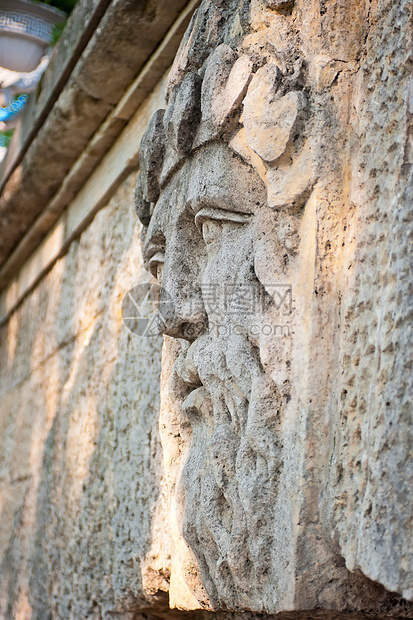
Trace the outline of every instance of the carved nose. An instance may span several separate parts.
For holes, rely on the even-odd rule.
[[[178,218],[171,235],[167,237],[161,278],[160,317],[161,321],[160,330],[165,334],[177,338],[181,338],[191,341],[195,340],[201,333],[207,329],[208,319],[204,306],[200,285],[200,279],[202,268],[202,250],[198,245],[197,230],[192,220]]]
[[[203,304],[201,292],[198,288],[187,283],[173,283],[167,280],[166,283],[167,288],[162,287],[161,291],[159,312],[160,320],[160,330],[163,334],[178,338],[182,338],[189,341],[193,341],[208,328],[208,319]]]
[[[169,244],[169,249],[166,253],[162,274],[162,286],[160,300],[160,317],[161,321],[160,330],[165,334],[177,338],[181,338],[191,341],[195,340],[199,335],[207,329],[208,321],[199,284],[200,267],[193,252],[183,252],[188,246],[181,238]]]

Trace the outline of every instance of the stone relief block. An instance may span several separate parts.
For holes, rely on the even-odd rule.
[[[346,87],[334,90],[341,72],[348,81],[356,68],[328,55],[328,45],[317,50],[304,18],[312,19],[309,3],[274,0],[262,2],[204,0],[193,18],[171,70],[166,111],[157,111],[142,141],[136,199],[137,212],[145,228],[143,247],[145,264],[162,286],[158,326],[165,335],[163,389],[160,425],[170,505],[170,525],[173,543],[170,603],[181,608],[263,612],[320,607],[408,617],[413,607],[399,596],[411,592],[396,579],[381,579],[377,571],[355,561],[347,538],[359,506],[356,491],[347,515],[338,506],[345,494],[337,467],[346,468],[341,459],[348,449],[347,427],[342,431],[337,391],[343,370],[340,359],[348,344],[337,343],[337,333],[342,333],[341,299],[351,291],[343,271],[345,236],[342,221],[349,204],[348,168],[352,164],[344,147],[349,123],[342,104]],[[369,379],[360,378],[361,391],[370,391]],[[406,449],[400,448],[399,461],[406,459]],[[405,537],[394,525],[394,538]],[[348,46],[358,44],[349,35]],[[378,562],[388,562],[385,552]],[[296,35],[301,26],[303,41]]]
[[[184,153],[190,152],[193,144],[194,134],[199,122],[201,113],[200,96],[200,90],[202,82],[201,78],[195,73],[190,72],[185,77],[181,85],[177,85],[173,90],[170,98],[169,105],[164,118],[164,126],[168,140],[175,150]]]
[[[159,179],[165,150],[164,129],[163,116],[164,118],[164,110],[158,110],[152,118],[140,146],[140,165],[142,172],[140,179],[142,186],[143,198],[148,202],[154,202],[158,199],[159,193]]]

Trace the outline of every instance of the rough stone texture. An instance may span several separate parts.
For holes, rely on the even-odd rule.
[[[411,446],[411,241],[412,9],[408,0],[296,0],[205,0],[193,19],[170,73],[167,110],[158,113],[144,140],[135,205],[144,226],[141,236],[145,265],[162,284],[159,325],[165,334],[161,365],[161,338],[136,339],[121,323],[121,298],[132,286],[149,280],[140,257],[138,228],[131,208],[134,179],[130,177],[0,330],[2,354],[0,365],[0,616],[7,618],[86,618],[262,620],[412,617]],[[102,84],[89,82],[96,94]]]
[[[349,147],[354,155],[352,166],[356,173],[350,187],[349,202],[353,205],[346,219],[342,272],[346,295],[342,303],[342,323],[340,327],[340,365],[342,373],[337,392],[339,400],[335,418],[337,442],[334,457],[334,496],[333,513],[338,539],[350,570],[358,569],[409,599],[413,599],[412,512],[413,465],[412,454],[412,307],[413,293],[411,276],[412,258],[412,126],[413,98],[411,72],[412,66],[411,5],[405,1],[398,3],[385,2],[371,6],[369,20],[378,27],[374,37],[367,35],[357,80],[357,87],[350,118],[352,133]]]
[[[152,137],[155,118],[142,142],[141,172],[136,191],[138,210],[147,229],[143,245],[144,262],[161,285],[160,325],[166,339],[160,423],[173,539],[170,603],[181,608],[265,612],[318,609],[407,618],[412,615],[412,520],[411,405],[411,292],[407,276],[411,262],[408,193],[411,189],[411,145],[409,141],[412,36],[411,7],[405,2],[277,2],[204,0],[182,43],[171,72],[165,132],[159,124],[156,142]],[[185,149],[179,148],[171,126],[176,118],[185,131]],[[197,74],[203,80],[199,95],[188,87]],[[157,181],[156,197],[144,190],[154,177]]]
[[[0,618],[90,618],[113,617],[107,612],[151,605],[165,606],[168,572],[167,536],[157,533],[155,515],[162,512],[161,479],[161,457],[157,429],[157,417],[159,397],[160,339],[139,339],[128,332],[122,321],[120,307],[123,296],[131,287],[148,278],[140,266],[136,219],[130,208],[130,197],[135,179],[133,174],[123,185],[108,205],[96,217],[88,229],[13,315],[9,324],[1,329],[0,468]],[[158,547],[152,543],[157,539],[163,543]]]

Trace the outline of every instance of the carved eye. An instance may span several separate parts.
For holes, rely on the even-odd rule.
[[[195,216],[195,221],[196,225],[201,232],[204,240],[207,245],[211,244],[221,237],[223,232],[223,227],[225,223],[236,224],[243,224],[250,221],[251,215],[249,214],[215,208],[201,208]]]
[[[202,223],[202,235],[204,240],[207,245],[211,244],[218,239],[221,235],[223,226],[221,221],[209,219],[205,219]]]
[[[159,284],[162,284],[163,271],[164,267],[164,263],[159,262],[157,265],[156,270],[156,279],[158,280]]]
[[[157,279],[160,284],[162,283],[162,278],[164,263],[164,252],[158,252],[154,255],[153,255],[149,261],[149,269],[152,275]]]

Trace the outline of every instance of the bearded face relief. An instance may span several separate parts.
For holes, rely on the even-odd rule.
[[[172,484],[174,516],[206,591],[205,597],[187,577],[187,583],[202,605],[215,609],[273,611],[278,603],[277,583],[283,588],[290,578],[288,557],[292,534],[276,521],[285,509],[280,503],[279,490],[285,467],[282,432],[284,413],[291,399],[291,378],[292,294],[288,270],[298,251],[300,217],[314,184],[312,144],[308,135],[309,111],[298,57],[285,67],[267,52],[260,57],[254,49],[245,51],[239,36],[209,47],[213,18],[226,13],[213,3],[202,3],[185,38],[171,74],[167,108],[154,114],[140,147],[140,173],[136,190],[136,209],[144,227],[143,255],[148,268],[161,285],[159,330],[180,342],[180,351],[170,376],[169,396],[177,411],[176,427],[181,427],[175,479]]]
[[[142,224],[142,251],[147,268],[160,284],[159,329],[164,335],[159,426],[164,465],[162,483],[168,503],[167,535],[171,537],[170,608],[263,613],[322,609],[380,617],[412,617],[412,611],[397,596],[411,597],[411,572],[407,571],[410,540],[411,501],[407,497],[408,430],[404,397],[407,378],[400,345],[412,329],[397,316],[412,316],[398,277],[407,270],[408,202],[402,195],[403,162],[401,127],[406,127],[401,94],[409,91],[407,72],[402,86],[387,70],[387,45],[399,49],[399,35],[381,22],[400,9],[366,12],[363,3],[280,0],[203,0],[195,13],[175,59],[167,81],[165,109],[156,111],[140,143],[140,164],[135,205]]]
[[[214,606],[232,600],[232,590],[250,598],[253,574],[263,582],[270,577],[268,553],[271,535],[264,523],[274,506],[277,483],[282,463],[278,430],[283,400],[289,396],[284,384],[278,387],[271,377],[270,369],[265,373],[260,355],[260,340],[263,326],[270,325],[271,299],[258,279],[254,267],[263,222],[272,216],[266,203],[266,193],[262,180],[225,145],[211,143],[192,157],[168,185],[155,206],[146,237],[144,252],[151,269],[161,281],[168,300],[161,312],[162,329],[165,334],[188,341],[176,363],[172,381],[179,399],[183,393],[182,410],[192,428],[191,448],[180,481],[185,498],[182,530],[208,580],[204,583]]]

